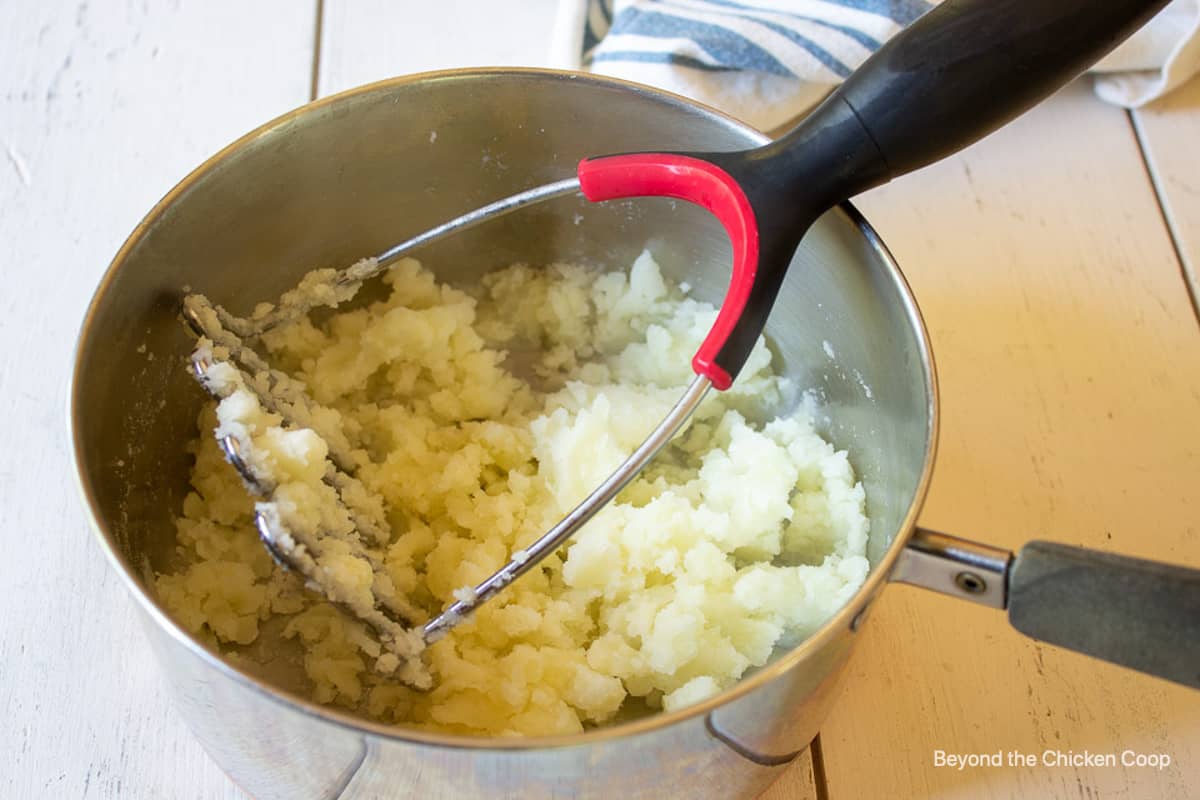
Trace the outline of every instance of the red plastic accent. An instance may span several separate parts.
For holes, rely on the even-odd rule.
[[[759,240],[756,218],[746,195],[733,177],[716,165],[694,157],[653,153],[610,156],[580,161],[577,172],[583,194],[592,202],[631,197],[652,196],[672,197],[697,204],[713,213],[727,230],[733,249],[733,261],[730,285],[716,321],[692,361],[694,371],[709,378],[716,390],[726,390],[733,382],[727,371],[716,364],[715,359],[744,311],[756,276],[758,262]]]

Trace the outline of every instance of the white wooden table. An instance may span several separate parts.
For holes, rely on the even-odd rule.
[[[144,212],[187,171],[240,133],[313,97],[388,76],[438,67],[545,63],[555,0],[402,2],[379,0],[237,0],[68,3],[64,0],[0,2],[0,260],[6,282],[0,303],[0,798],[241,798],[176,717],[125,595],[91,541],[73,485],[64,412],[72,345],[84,307],[110,257]],[[1079,84],[958,157],[871,193],[859,202],[904,267],[924,310],[940,368],[944,418],[940,458],[923,524],[1013,547],[1037,536],[1200,566],[1200,338],[1193,293],[1200,262],[1200,81],[1133,115],[1099,103]],[[1024,640],[998,614],[894,586],[876,606],[841,701],[814,747],[765,795],[770,798],[979,797],[1185,797],[1200,792],[1200,694]],[[1050,767],[949,769],[933,763],[936,749],[954,753],[1135,750],[1170,754],[1169,769]]]

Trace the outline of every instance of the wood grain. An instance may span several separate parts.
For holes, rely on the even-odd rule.
[[[922,524],[1011,548],[1037,537],[1200,567],[1200,338],[1176,259],[1125,112],[1097,102],[1083,85],[1075,85],[1019,121],[959,156],[864,197],[860,204],[905,269],[924,312],[939,365],[943,414],[940,456]],[[1004,615],[905,587],[891,587],[874,610],[842,700],[821,732],[829,797],[1185,797],[1200,777],[1200,693],[1026,640],[1007,626]],[[1072,751],[1117,752],[1168,752],[1175,763],[1163,771],[1118,767],[937,768],[932,761],[935,749],[956,753]]]
[[[1182,266],[1189,281],[1195,307],[1200,310],[1200,165],[1200,76],[1165,97],[1131,114],[1165,217],[1170,227]]]
[[[761,796],[757,800],[816,800],[820,797],[815,772],[812,752],[811,748],[805,750]]]
[[[246,4],[232,0],[187,4],[157,0],[134,4],[43,1],[35,3],[0,2],[0,237],[6,286],[0,297],[0,582],[4,598],[0,621],[0,796],[7,798],[234,798],[238,794],[177,717],[125,590],[93,544],[74,485],[65,416],[72,346],[86,303],[112,255],[143,214],[184,174],[237,135],[307,99],[313,37],[313,4],[276,0]]]

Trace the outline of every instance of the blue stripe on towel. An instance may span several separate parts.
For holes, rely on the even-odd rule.
[[[730,72],[741,71],[736,67],[731,67],[707,63],[686,55],[670,52],[636,51],[604,51],[593,55],[592,62],[614,61],[646,63],[671,64],[711,72]]]
[[[824,0],[833,11],[840,7],[869,15],[863,22],[834,13],[832,19],[822,17],[822,4],[806,4],[789,11],[781,2],[765,8],[751,0],[693,0],[689,5],[676,0],[644,0],[640,3],[617,0],[588,0],[583,41],[584,63],[613,62],[667,63],[709,72],[753,70],[781,76],[828,80],[814,68],[817,63],[841,79],[849,75],[864,52],[875,52],[882,44],[876,37],[886,30],[888,20],[903,28],[934,7],[930,0]],[[645,40],[645,44],[614,40],[607,51],[603,40],[610,35],[627,35]],[[711,17],[711,21],[691,18],[704,15]],[[814,60],[805,63],[801,52]],[[677,47],[669,39],[685,43]]]
[[[882,44],[878,40],[858,29],[834,23],[814,15],[776,9],[759,8],[754,6],[732,0],[705,0],[709,5],[722,6],[741,11],[771,13],[810,23],[836,31],[856,41],[868,50],[873,51],[879,48]]]
[[[889,18],[904,26],[910,24],[933,7],[931,3],[921,0],[833,0],[839,5]]]
[[[658,38],[679,38],[693,41],[723,67],[751,69],[787,77],[793,77],[793,73],[770,53],[743,36],[719,25],[684,19],[660,12],[629,8],[616,15],[609,35],[627,34]]]
[[[714,8],[706,13],[726,16],[733,20],[739,20],[766,28],[780,35],[807,52],[841,78],[847,77],[852,69],[809,37],[777,22],[740,14],[734,10],[724,11]],[[690,11],[695,12],[700,10],[691,7],[675,5],[668,0],[662,0],[662,5],[667,8],[678,8],[682,11]],[[740,36],[734,30],[720,27],[728,36]],[[705,0],[711,5],[728,5],[737,8],[736,4],[729,4]],[[787,70],[786,75],[794,77],[794,71]],[[796,19],[804,19],[794,14]]]

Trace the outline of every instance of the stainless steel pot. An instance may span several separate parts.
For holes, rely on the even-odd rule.
[[[554,796],[655,797],[684,785],[690,797],[749,797],[763,790],[813,738],[828,709],[870,604],[889,579],[906,580],[1000,607],[1019,592],[1022,557],[915,529],[934,459],[937,430],[937,386],[926,331],[900,271],[870,226],[848,205],[822,217],[799,250],[767,329],[783,373],[814,391],[822,406],[823,434],[850,454],[869,497],[871,575],[853,600],[809,639],[728,691],[699,705],[573,736],[518,740],[441,736],[374,724],[288,693],[227,664],[168,618],[147,580],[174,550],[174,517],[186,491],[189,440],[202,396],[182,366],[190,343],[176,316],[185,285],[240,313],[288,288],[314,265],[342,265],[496,197],[571,174],[581,156],[640,149],[720,150],[755,146],[766,137],[726,117],[672,96],[613,80],[535,70],[474,70],[426,74],[375,84],[311,104],[257,129],[212,158],[167,195],[137,228],[115,258],[89,309],[78,345],[72,400],[75,452],[82,490],[104,550],[138,602],[151,643],[171,683],[181,712],[212,757],[245,789],[258,798],[357,798],[401,796]],[[697,296],[718,304],[728,279],[729,248],[724,232],[704,211],[659,199],[597,205],[567,197],[433,245],[420,256],[443,279],[462,283],[512,261],[623,264],[648,244],[670,278],[691,283]],[[1174,578],[1195,596],[1195,575],[1182,570]],[[1048,582],[1040,575],[1029,584],[1042,593]]]

